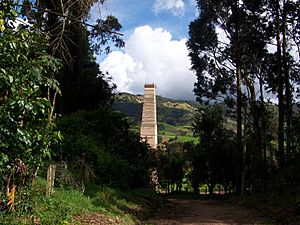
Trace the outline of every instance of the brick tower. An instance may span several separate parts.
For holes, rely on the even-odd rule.
[[[140,136],[145,140],[146,140],[151,147],[151,148],[155,149],[157,146],[157,126],[156,105],[156,92],[155,94],[156,85],[152,83],[153,84],[145,84],[144,87],[144,93],[143,110],[141,124]]]

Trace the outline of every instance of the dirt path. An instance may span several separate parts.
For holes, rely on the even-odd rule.
[[[170,204],[166,205],[164,209],[161,213],[154,218],[142,223],[144,225],[148,224],[159,225],[175,225],[179,224],[190,225],[268,225],[275,224],[261,218],[254,212],[246,209],[240,206],[235,206],[235,205],[214,200],[188,200],[170,199]]]

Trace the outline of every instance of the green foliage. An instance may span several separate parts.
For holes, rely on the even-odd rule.
[[[115,47],[120,48],[124,47],[126,45],[121,37],[117,32],[121,30],[122,26],[119,22],[117,18],[111,15],[110,15],[105,19],[99,19],[95,22],[97,23],[94,27],[91,32],[91,38],[95,40],[95,44],[93,44],[93,48],[96,52],[100,52],[100,53],[104,51],[107,53],[111,52],[110,51],[110,47],[113,43]],[[103,46],[107,46],[105,47],[103,51]]]
[[[60,93],[58,82],[54,78],[55,74],[58,70],[61,62],[47,53],[48,44],[47,43],[49,37],[46,33],[42,33],[27,29],[21,26],[12,28],[10,22],[14,21],[17,14],[10,2],[4,1],[0,10],[0,17],[4,18],[5,22],[5,28],[0,33],[0,138],[0,150],[1,148],[0,161],[1,191],[3,194],[5,188],[10,189],[13,185],[17,186],[17,195],[21,195],[23,185],[28,185],[40,165],[46,157],[49,158],[51,154],[51,146],[59,141],[61,137],[60,132],[53,132],[54,120],[52,100],[49,93],[48,99],[45,94],[46,89],[49,92]]]
[[[96,3],[100,5],[106,1],[96,1],[90,0],[78,1],[71,3],[67,0],[56,0],[50,1],[46,0],[32,1],[25,0],[15,1],[5,0],[0,3],[8,17],[10,10],[14,12],[13,16],[18,16],[25,20],[20,26],[24,26],[41,33],[49,32],[51,35],[43,41],[50,43],[45,50],[49,53],[62,61],[62,67],[57,74],[56,78],[59,82],[62,95],[56,99],[56,112],[63,113],[70,113],[82,109],[94,109],[101,105],[109,105],[112,100],[115,85],[110,82],[110,78],[105,74],[101,72],[94,56],[94,51],[109,51],[112,44],[118,47],[123,47],[124,43],[119,32],[122,27],[115,16],[110,15],[105,18],[98,18],[95,24],[89,24],[85,21],[88,19],[91,7]],[[0,22],[1,30],[6,29],[0,14]]]
[[[218,183],[223,185],[226,191],[234,186],[236,173],[236,169],[238,165],[237,158],[238,154],[235,150],[235,141],[230,137],[230,133],[224,129],[224,122],[222,113],[219,108],[211,106],[213,107],[208,107],[198,112],[195,118],[193,125],[194,134],[201,138],[201,142],[194,146],[190,144],[186,146],[188,157],[192,165],[191,178],[191,182],[196,193],[198,192],[199,184],[203,183],[208,186],[210,194],[212,194],[215,186]]]
[[[70,43],[70,53],[76,62],[71,69],[67,64],[60,73],[62,75],[58,78],[62,86],[63,95],[59,100],[59,111],[65,114],[75,112],[82,109],[89,110],[93,110],[101,106],[106,106],[111,104],[113,99],[113,93],[115,86],[107,75],[100,71],[99,64],[97,63],[92,50],[89,46],[88,33],[87,29],[82,27],[78,33],[76,33],[77,39],[74,40],[74,43],[79,43],[75,46]],[[81,46],[79,49],[77,45]]]
[[[195,117],[193,124],[193,131],[195,136],[201,137],[202,141],[207,142],[209,142],[206,144],[211,144],[212,138],[216,138],[217,133],[222,129],[223,125],[223,116],[221,111],[220,108],[214,106],[210,106],[206,108],[201,112],[200,110],[199,110]]]
[[[175,191],[181,191],[182,187],[182,182],[184,175],[184,169],[186,158],[186,156],[183,148],[184,144],[180,142],[174,142],[170,143],[167,143],[159,147],[156,151],[156,160],[157,164],[156,166],[158,174],[159,182],[162,190],[168,193]]]
[[[46,187],[46,181],[40,178],[38,178],[35,186],[33,187],[32,192],[35,192],[35,195],[31,195],[30,201],[26,202],[27,209],[13,213],[5,212],[0,212],[0,220],[2,225],[19,225],[42,224],[53,225],[76,224],[80,224],[79,222],[86,215],[100,213],[104,219],[113,221],[119,218],[121,218],[123,224],[136,224],[137,216],[145,216],[152,210],[149,205],[147,205],[149,199],[154,202],[159,200],[156,194],[150,190],[146,189],[142,189],[135,191],[132,190],[123,192],[119,190],[104,186],[98,186],[93,184],[87,185],[85,194],[69,187],[69,190],[57,188],[50,198],[45,198],[44,191]]]
[[[237,170],[241,170],[237,182],[245,181],[252,186],[254,191],[266,191],[267,183],[278,183],[277,189],[285,189],[279,186],[295,178],[293,174],[295,150],[296,145],[294,141],[297,134],[293,129],[293,114],[292,109],[293,101],[298,101],[297,90],[299,79],[299,61],[297,53],[299,53],[299,2],[281,0],[263,1],[214,1],[198,0],[197,4],[199,11],[199,15],[189,26],[189,39],[187,43],[192,64],[192,69],[198,78],[194,89],[198,101],[212,102],[223,101],[231,108],[236,109],[236,142],[239,156]],[[266,92],[276,93],[278,100],[278,117],[272,115],[269,105],[270,96]],[[208,122],[201,127],[207,128],[213,125],[213,118],[208,118]],[[275,40],[276,52],[270,51],[269,47]],[[207,137],[202,137],[202,142],[207,142]],[[242,133],[242,118],[244,119],[243,123],[243,136]],[[291,54],[293,48],[297,54]],[[242,188],[246,187],[243,185],[237,184]],[[277,171],[279,165],[281,172]]]
[[[146,144],[141,142],[138,134],[132,132],[126,118],[122,114],[113,112],[109,109],[100,109],[93,111],[81,111],[62,118],[58,121],[58,127],[64,136],[64,141],[62,147],[62,151],[58,148],[57,155],[70,162],[78,162],[75,164],[79,165],[79,159],[83,159],[83,154],[85,163],[89,165],[94,171],[97,183],[109,184],[121,187],[139,187],[147,185],[148,181],[147,174],[151,159],[149,150]]]

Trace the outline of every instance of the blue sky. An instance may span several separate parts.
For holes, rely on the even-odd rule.
[[[188,25],[192,20],[196,18],[196,9],[195,0],[107,0],[105,6],[95,7],[92,11],[92,19],[109,14],[116,16],[119,20],[123,27],[122,31],[126,45],[124,49],[115,49],[108,55],[97,56],[102,71],[106,71],[113,77],[113,82],[117,84],[118,91],[124,91],[136,94],[143,94],[143,83],[156,83],[157,87],[157,93],[166,97],[178,99],[194,100],[193,85],[196,79],[195,75],[190,70],[190,62],[188,56],[188,52],[185,44],[188,37]]]
[[[176,0],[166,0],[160,2],[169,2],[171,8],[173,2],[174,7],[169,9],[163,9],[163,4],[161,9],[156,6],[159,1],[151,0],[108,0],[106,8],[109,12],[117,17],[122,25],[125,38],[132,32],[134,28],[145,25],[149,25],[153,27],[160,27],[165,29],[172,33],[173,37],[176,39],[180,38],[187,37],[188,31],[188,25],[195,17],[196,10],[193,1],[189,0],[185,0],[180,1]],[[184,8],[178,7],[178,5],[176,9],[176,2],[184,2]]]

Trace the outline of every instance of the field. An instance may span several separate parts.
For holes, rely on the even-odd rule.
[[[176,125],[176,126],[168,124],[168,123],[159,122],[158,125],[158,137],[161,142],[162,143],[170,141],[176,140],[181,142],[192,141],[196,143],[198,142],[198,139],[194,137],[193,138],[193,133],[191,129],[191,126],[180,126]]]

